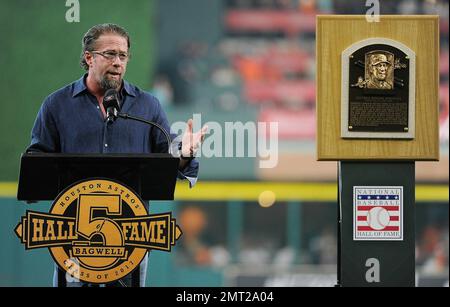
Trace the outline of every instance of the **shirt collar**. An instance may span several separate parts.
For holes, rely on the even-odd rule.
[[[72,97],[74,97],[81,93],[88,90],[87,89],[85,82],[87,76],[87,72],[86,74],[76,81],[75,81],[72,94]],[[134,87],[130,85],[127,81],[124,80],[123,83],[124,83],[123,88],[124,92],[127,94],[131,96],[136,97],[136,92]]]
[[[87,74],[81,77],[81,78],[76,81],[75,81],[72,94],[72,97],[74,97],[83,92],[87,90],[87,88],[85,84],[85,79],[87,76]]]
[[[123,80],[124,84],[123,88],[126,93],[131,96],[136,97],[136,92],[134,87],[130,85],[127,81]]]

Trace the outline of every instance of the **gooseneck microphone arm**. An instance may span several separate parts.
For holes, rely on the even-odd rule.
[[[120,113],[120,96],[117,91],[118,90],[112,89],[108,89],[105,93],[102,104],[106,112],[107,117],[106,120],[106,124],[112,124],[118,116],[119,117],[125,119],[129,119],[147,124],[148,125],[156,127],[161,131],[162,131],[166,138],[167,142],[168,149],[168,153],[173,156],[172,152],[171,143],[171,139],[169,133],[160,125],[151,121],[146,120],[138,117],[132,116],[126,113]]]
[[[151,126],[155,126],[156,127],[161,131],[162,131],[166,138],[168,147],[168,152],[171,156],[172,155],[171,140],[169,133],[160,125],[154,122],[149,121],[142,118],[137,117],[130,115],[126,113],[117,113],[117,117],[119,117],[125,119],[129,119],[147,124]]]

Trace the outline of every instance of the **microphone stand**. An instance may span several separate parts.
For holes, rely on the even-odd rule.
[[[116,117],[126,119],[128,119],[144,123],[153,126],[157,127],[160,131],[162,131],[166,138],[168,147],[168,153],[172,156],[173,156],[172,152],[170,135],[169,134],[162,126],[156,123],[146,120],[142,118],[133,116],[126,113],[122,113],[118,112],[116,108],[114,108],[114,112],[112,115],[114,116],[113,122]],[[137,269],[133,272],[131,273],[132,275],[132,286],[136,286],[139,287],[140,273],[140,264]],[[120,279],[119,278],[119,283],[124,287],[126,287],[126,284]]]
[[[168,147],[168,153],[173,156],[172,151],[171,144],[171,140],[170,136],[166,130],[160,125],[156,123],[146,120],[145,119],[133,116],[126,113],[118,113],[114,115],[118,116],[117,117],[125,119],[129,119],[144,123],[149,125],[157,127],[160,131],[162,131],[166,138]]]

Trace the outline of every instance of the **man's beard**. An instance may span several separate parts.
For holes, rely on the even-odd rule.
[[[122,83],[122,80],[119,80],[109,79],[105,76],[103,76],[100,83],[100,87],[105,91],[112,89],[119,90]]]

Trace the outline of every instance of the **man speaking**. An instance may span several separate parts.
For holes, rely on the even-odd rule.
[[[159,102],[156,98],[124,80],[127,64],[130,58],[130,39],[126,30],[116,24],[100,24],[92,27],[83,37],[80,64],[87,72],[83,77],[49,95],[42,104],[33,127],[31,143],[27,151],[59,153],[154,153],[168,152],[168,143],[164,132],[156,128],[160,125],[164,130],[170,131],[168,120]],[[180,149],[180,157],[178,177],[182,179],[188,179],[192,188],[197,179],[198,163],[193,157],[205,136],[207,126],[194,133],[192,127],[192,119],[188,120],[186,130],[182,138]],[[113,121],[109,120],[103,103],[106,91],[117,93],[120,111],[157,124],[153,126],[130,120],[118,119]],[[141,264],[141,287],[145,284],[147,256]],[[131,273],[116,285],[131,285]],[[68,286],[87,286],[88,284],[80,282],[68,283]],[[58,284],[55,272],[54,285]]]

